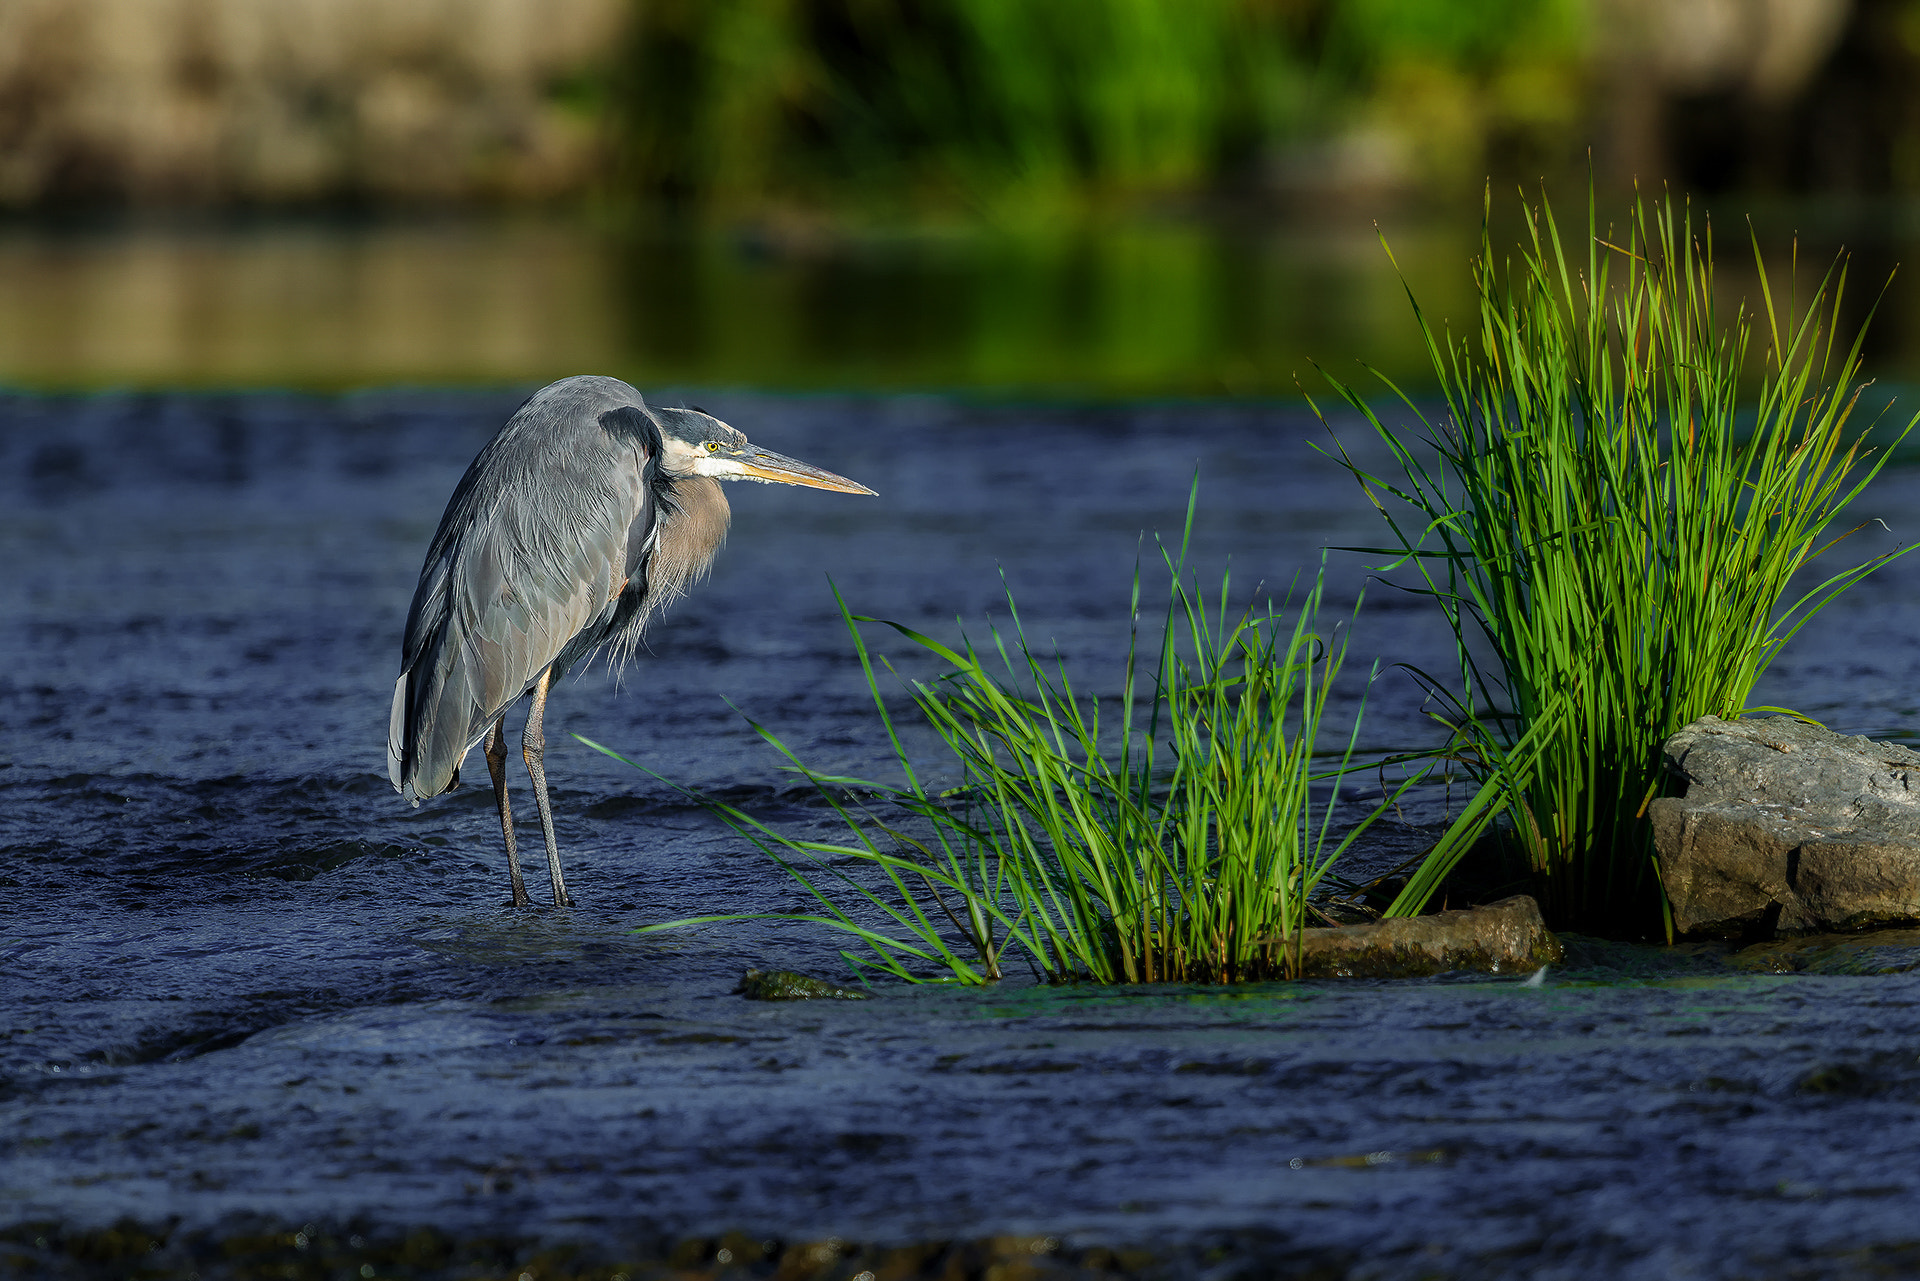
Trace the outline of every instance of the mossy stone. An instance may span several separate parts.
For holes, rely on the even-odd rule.
[[[868,994],[859,990],[842,987],[796,972],[780,970],[748,970],[734,991],[750,1000],[797,1000],[820,999],[858,1000],[867,999]]]

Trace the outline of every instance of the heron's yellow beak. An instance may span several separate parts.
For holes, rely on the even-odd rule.
[[[849,479],[757,446],[748,445],[742,453],[725,460],[740,478],[767,482],[797,485],[844,493],[875,495],[875,491]]]

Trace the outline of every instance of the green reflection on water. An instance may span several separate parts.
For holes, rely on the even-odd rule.
[[[1400,284],[1374,235],[1310,230],[1234,232],[1182,223],[1021,237],[923,236],[809,248],[735,236],[640,240],[622,250],[631,327],[625,348],[653,378],[798,386],[1052,388],[1114,395],[1291,393],[1314,359],[1349,367],[1362,355],[1398,375],[1418,377],[1425,364]],[[1471,236],[1421,228],[1398,237],[1401,255],[1423,296],[1458,315],[1465,304]]]
[[[322,389],[381,383],[532,384],[579,372],[615,373],[643,385],[745,385],[765,388],[1035,392],[1104,397],[1285,396],[1320,387],[1312,361],[1351,380],[1363,361],[1417,391],[1429,386],[1428,362],[1401,282],[1368,217],[1359,212],[1303,223],[1136,219],[1015,231],[838,232],[814,228],[610,230],[584,219],[520,217],[180,224],[125,222],[81,228],[0,226],[0,382],[29,387],[285,386]],[[1480,245],[1476,223],[1459,220],[1387,224],[1386,235],[1408,283],[1435,324],[1471,320],[1470,260]],[[1842,239],[1854,246],[1852,310],[1862,316],[1920,222],[1841,220],[1799,243],[1801,275],[1815,280]],[[1868,347],[1872,373],[1900,378],[1920,371],[1920,290],[1898,278],[1881,302]],[[1720,240],[1720,294],[1726,306],[1758,298],[1743,229]],[[1776,213],[1762,232],[1784,274],[1797,217]]]
[[[713,230],[612,233],[579,222],[511,220],[357,224],[277,223],[222,228],[142,225],[67,231],[16,227],[0,232],[0,380],[23,386],[276,385],[326,388],[371,383],[538,382],[581,371],[615,372],[638,382],[809,388],[1029,390],[1118,396],[1291,394],[1314,358],[1350,373],[1362,357],[1395,376],[1418,379],[1425,363],[1400,284],[1369,223],[1357,216],[1349,224],[1239,229],[1172,220],[1032,233],[782,234]],[[1410,227],[1393,233],[1395,252],[1423,300],[1439,315],[1464,313],[1473,227]]]

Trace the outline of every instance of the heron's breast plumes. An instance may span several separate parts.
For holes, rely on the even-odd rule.
[[[707,573],[730,527],[730,508],[720,483],[709,477],[696,475],[675,479],[669,500],[674,510],[663,514],[655,550],[648,566],[649,591],[655,596],[654,609],[662,608],[682,594]]]
[[[634,655],[651,620],[691,589],[709,570],[730,526],[730,508],[719,482],[699,475],[677,476],[656,490],[655,526],[647,540],[644,562],[631,568],[625,597],[610,618],[610,631],[605,634],[606,658],[616,672]]]

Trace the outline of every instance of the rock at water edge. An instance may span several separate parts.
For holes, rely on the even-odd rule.
[[[1650,808],[1661,875],[1679,934],[1752,937],[1842,931],[1920,921],[1920,754],[1895,744],[1835,733],[1785,716],[1730,722],[1707,716],[1674,735],[1665,746],[1668,766],[1684,785],[1684,795],[1657,799]]]
[[[1530,973],[1561,961],[1564,953],[1558,940],[1546,927],[1534,898],[1521,895],[1476,908],[1348,926],[1310,929],[1303,932],[1301,977],[1405,978],[1459,971],[1511,974]]]

